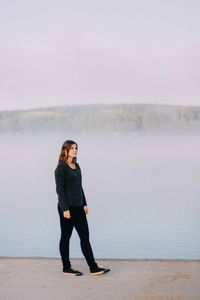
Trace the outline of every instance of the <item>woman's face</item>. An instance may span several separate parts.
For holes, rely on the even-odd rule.
[[[68,152],[68,157],[75,158],[77,155],[78,149],[76,144],[72,144],[70,150]]]

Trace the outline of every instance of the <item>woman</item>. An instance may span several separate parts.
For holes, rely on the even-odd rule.
[[[69,244],[71,236],[74,226],[80,238],[81,249],[84,256],[90,269],[90,274],[95,275],[104,274],[110,270],[98,266],[94,258],[93,253],[89,239],[89,230],[86,216],[88,213],[88,208],[82,185],[82,178],[80,166],[77,162],[77,157],[78,147],[77,143],[71,140],[66,140],[62,146],[57,167],[56,166],[55,173],[56,191],[58,195],[58,211],[60,219],[61,235],[59,246],[59,248],[63,266],[63,272],[69,275],[79,276],[84,274],[83,273],[72,268],[69,257]]]

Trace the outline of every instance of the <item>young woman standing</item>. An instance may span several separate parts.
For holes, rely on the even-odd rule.
[[[106,274],[110,269],[103,268],[97,265],[93,253],[89,239],[89,230],[86,216],[88,213],[88,208],[82,185],[82,178],[80,166],[77,162],[77,157],[78,147],[77,143],[71,140],[66,140],[62,146],[57,167],[56,166],[55,173],[56,191],[58,195],[58,204],[57,208],[59,213],[61,233],[59,248],[63,266],[63,272],[70,275],[78,276],[83,275],[83,273],[72,268],[69,257],[69,244],[74,226],[80,238],[81,249],[89,267],[91,276],[92,275]]]

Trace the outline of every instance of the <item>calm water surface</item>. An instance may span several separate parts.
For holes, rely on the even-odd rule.
[[[199,136],[152,136],[124,135],[102,136],[52,135],[1,135],[1,154],[0,159],[1,167],[0,233],[1,237],[0,256],[34,256],[59,257],[58,245],[60,232],[57,208],[57,197],[55,189],[54,173],[61,145],[66,138],[74,139],[79,145],[78,161],[82,169],[83,185],[89,208],[88,220],[90,229],[90,238],[94,253],[96,258],[159,258],[200,259],[200,140]],[[71,257],[82,257],[78,236],[74,229],[71,241],[70,250]]]

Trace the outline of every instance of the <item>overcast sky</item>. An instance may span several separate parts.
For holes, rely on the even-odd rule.
[[[170,0],[166,1],[136,0],[90,0],[38,0],[0,0],[0,110],[52,106],[64,104],[107,103],[156,103],[165,104],[200,105],[200,1],[196,0]]]

